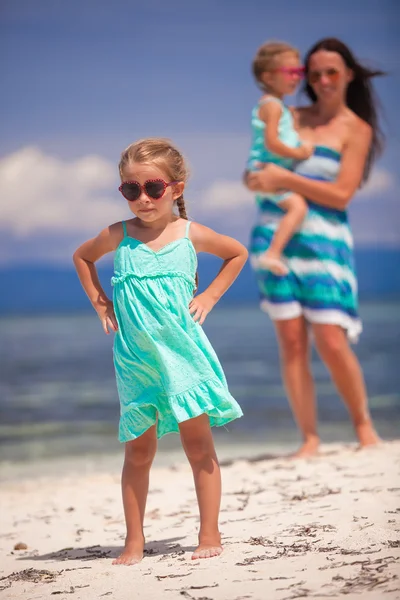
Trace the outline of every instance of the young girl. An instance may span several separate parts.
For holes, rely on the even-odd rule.
[[[279,42],[269,42],[260,47],[253,62],[253,73],[259,86],[266,92],[252,112],[252,121],[253,139],[247,166],[247,171],[254,171],[261,167],[261,163],[273,162],[291,170],[294,162],[306,159],[314,152],[311,144],[300,141],[294,128],[292,114],[283,102],[284,95],[293,93],[303,75],[304,70],[300,65],[298,50],[287,44]],[[282,253],[286,245],[305,217],[307,210],[306,202],[301,196],[292,192],[268,195],[268,200],[273,201],[286,212],[279,225],[268,249],[259,259],[258,266],[271,271],[277,275],[286,275],[288,270],[282,259]],[[261,205],[263,196],[257,196],[257,200]]]
[[[144,544],[143,524],[149,479],[149,471],[156,451],[157,439],[170,432],[179,432],[185,452],[192,468],[200,513],[199,545],[191,558],[207,558],[219,555],[222,551],[218,522],[221,493],[220,471],[214,447],[210,426],[221,426],[243,415],[241,409],[229,392],[221,365],[201,326],[209,312],[238,276],[247,259],[247,249],[236,240],[219,234],[201,224],[188,222],[183,195],[187,174],[183,157],[167,139],[145,139],[132,144],[122,153],[119,169],[122,184],[119,188],[135,218],[108,226],[96,237],[84,243],[74,254],[74,262],[83,287],[98,314],[105,333],[114,330],[114,361],[121,408],[119,439],[125,443],[125,460],[122,475],[122,492],[127,531],[124,551],[113,563],[131,565],[142,560]],[[205,291],[195,296],[196,284],[197,252],[211,253],[225,260],[219,274]],[[102,256],[116,250],[113,301],[109,300],[100,284],[94,263]],[[175,202],[180,216],[174,214]]]

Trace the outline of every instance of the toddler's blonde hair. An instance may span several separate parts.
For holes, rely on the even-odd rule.
[[[252,71],[257,83],[262,90],[266,90],[265,84],[261,81],[262,74],[274,68],[276,64],[276,58],[281,54],[289,52],[295,54],[299,59],[300,53],[296,48],[285,42],[275,41],[269,41],[260,46],[252,63]]]

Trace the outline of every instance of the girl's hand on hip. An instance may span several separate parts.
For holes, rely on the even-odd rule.
[[[215,303],[205,291],[193,298],[189,305],[189,310],[194,320],[194,321],[198,321],[201,326],[203,324],[207,316],[212,309],[214,307]]]
[[[260,171],[250,172],[247,175],[245,183],[250,190],[258,192],[264,192],[271,193],[280,188],[280,177],[281,167],[271,163],[264,166]]]
[[[113,307],[113,301],[108,301],[105,306],[97,310],[97,313],[101,322],[104,331],[107,335],[112,331],[116,332],[118,329],[118,324],[115,315]]]

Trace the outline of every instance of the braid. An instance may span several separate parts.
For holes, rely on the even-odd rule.
[[[183,194],[176,200],[180,218],[187,220],[188,220],[187,212],[186,211],[186,207],[184,199]],[[199,280],[198,273],[196,270],[195,280],[196,288],[195,286],[194,294],[197,292],[198,288]]]
[[[182,194],[177,200],[176,200],[179,213],[179,216],[183,219],[188,220],[188,216],[187,215],[185,202]]]

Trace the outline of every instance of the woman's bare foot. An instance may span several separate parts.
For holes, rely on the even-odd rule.
[[[270,271],[278,276],[282,276],[287,275],[289,271],[287,267],[283,261],[280,255],[276,255],[268,251],[266,251],[259,259],[259,266],[265,269]]]
[[[221,544],[221,539],[219,533],[218,535],[205,537],[199,536],[199,544],[192,556],[192,560],[203,559],[218,556],[223,552],[223,548]]]
[[[126,540],[124,549],[122,553],[111,563],[114,565],[121,565],[130,566],[138,563],[142,560],[143,556],[144,544],[145,542],[143,538],[138,540],[135,539],[130,541]]]
[[[379,444],[381,440],[374,429],[373,425],[371,421],[366,422],[355,426],[355,431],[360,443],[360,447],[373,446]]]
[[[312,457],[317,455],[319,449],[320,441],[319,437],[315,436],[316,437],[310,437],[309,439],[305,440],[301,447],[295,452],[291,454],[289,458],[293,459],[302,458]]]

